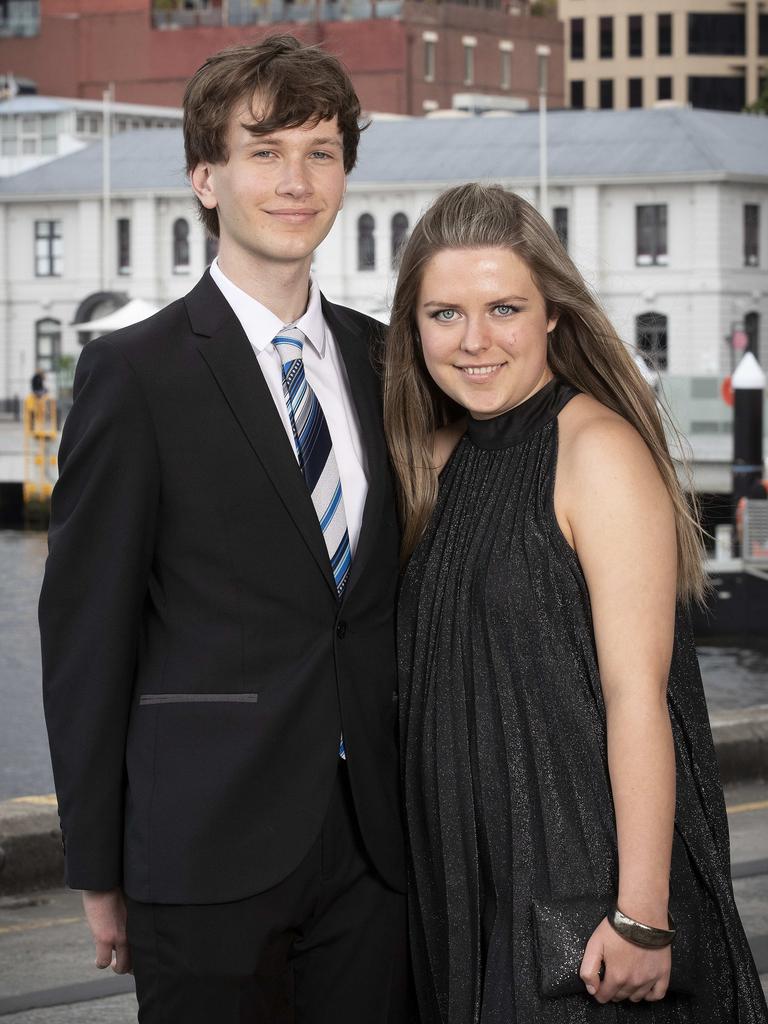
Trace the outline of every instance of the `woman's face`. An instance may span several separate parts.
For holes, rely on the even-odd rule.
[[[543,297],[535,285],[525,262],[510,249],[488,247],[473,249],[448,249],[437,253],[425,267],[417,302],[416,318],[426,365],[429,373],[440,388],[477,418],[488,418],[507,411],[527,399],[553,376],[547,364],[547,335],[556,325],[557,317],[548,318]]]

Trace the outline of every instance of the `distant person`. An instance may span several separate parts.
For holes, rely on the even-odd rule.
[[[341,204],[360,136],[358,97],[338,60],[285,35],[211,56],[189,81],[183,104],[187,167],[204,224],[220,240],[219,256],[190,293],[144,322],[88,344],[80,358],[52,504],[50,551],[40,603],[45,705],[70,886],[82,889],[99,966],[134,971],[142,1024],[280,1024],[398,1024],[407,1020],[407,963],[404,858],[396,735],[396,672],[393,623],[399,536],[382,423],[380,387],[371,359],[382,325],[324,299],[310,275],[312,254],[331,228]]]
[[[47,388],[45,382],[45,372],[41,369],[37,369],[31,379],[30,389],[33,395],[38,398],[43,397],[47,392]]]
[[[701,598],[705,588],[700,531],[675,474],[653,393],[550,227],[527,202],[501,188],[464,185],[445,192],[416,224],[402,256],[386,350],[385,424],[398,478],[407,559],[398,612],[402,754],[412,879],[412,945],[422,1024],[735,1024],[766,1024],[768,1012],[731,889],[727,815],[685,603]]]

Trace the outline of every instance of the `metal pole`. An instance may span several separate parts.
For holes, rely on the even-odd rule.
[[[732,376],[734,399],[734,441],[732,470],[734,513],[738,510],[740,499],[749,497],[755,485],[762,480],[764,472],[763,449],[763,397],[766,384],[766,376],[753,354],[749,351],[742,358]]]
[[[107,89],[103,93],[102,157],[102,242],[101,265],[101,290],[106,292],[111,274],[111,244],[112,238],[111,221],[111,108],[114,86],[111,82]]]
[[[549,46],[541,44],[536,47],[538,59],[539,82],[538,86],[539,102],[539,212],[545,220],[549,221],[548,180],[547,147],[547,125],[546,121],[548,80],[548,61],[551,51]]]

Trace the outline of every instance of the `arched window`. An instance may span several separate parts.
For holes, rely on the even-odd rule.
[[[54,372],[58,370],[61,353],[61,342],[62,334],[60,321],[52,318],[44,318],[35,322],[35,367],[42,370]]]
[[[375,222],[373,217],[367,213],[362,215],[358,218],[357,227],[358,253],[358,270],[375,270],[375,240],[374,236]]]
[[[643,357],[648,365],[655,370],[664,372],[667,368],[667,346],[668,342],[667,331],[668,321],[666,316],[657,312],[647,312],[636,317],[635,326],[635,342],[637,350]]]
[[[184,218],[179,218],[174,221],[173,228],[173,269],[175,273],[183,273],[188,271],[190,262],[189,231],[189,222]]]
[[[209,266],[217,256],[219,248],[219,239],[212,236],[206,233],[205,242],[205,262],[206,266]]]
[[[399,212],[393,215],[391,222],[391,251],[392,267],[396,266],[399,256],[400,250],[407,240],[409,224],[407,216],[403,212]]]
[[[760,344],[760,318],[759,313],[753,311],[745,315],[744,320],[744,329],[747,336],[747,346],[746,351],[753,353],[756,359],[761,362]]]

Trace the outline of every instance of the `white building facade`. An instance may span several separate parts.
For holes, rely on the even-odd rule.
[[[718,393],[738,354],[731,344],[734,330],[765,368],[768,361],[768,118],[695,111],[671,111],[562,112],[552,117],[548,216],[580,270],[599,296],[622,336],[662,372],[685,432],[717,438],[728,433],[729,414]],[[0,397],[24,396],[34,369],[70,368],[89,336],[81,327],[129,299],[143,299],[158,308],[188,292],[215,254],[215,245],[205,235],[183,176],[183,157],[179,132],[128,133],[113,140],[113,191],[106,207],[100,191],[100,152],[97,146],[0,183]],[[328,298],[386,319],[394,287],[396,251],[424,209],[442,189],[463,180],[493,180],[537,203],[537,117],[526,114],[518,118],[390,121],[376,123],[363,135],[360,164],[352,176],[339,220],[315,257],[314,272]],[[624,136],[644,145],[627,155]],[[725,435],[713,446],[724,456]],[[105,208],[110,229],[103,231]]]

